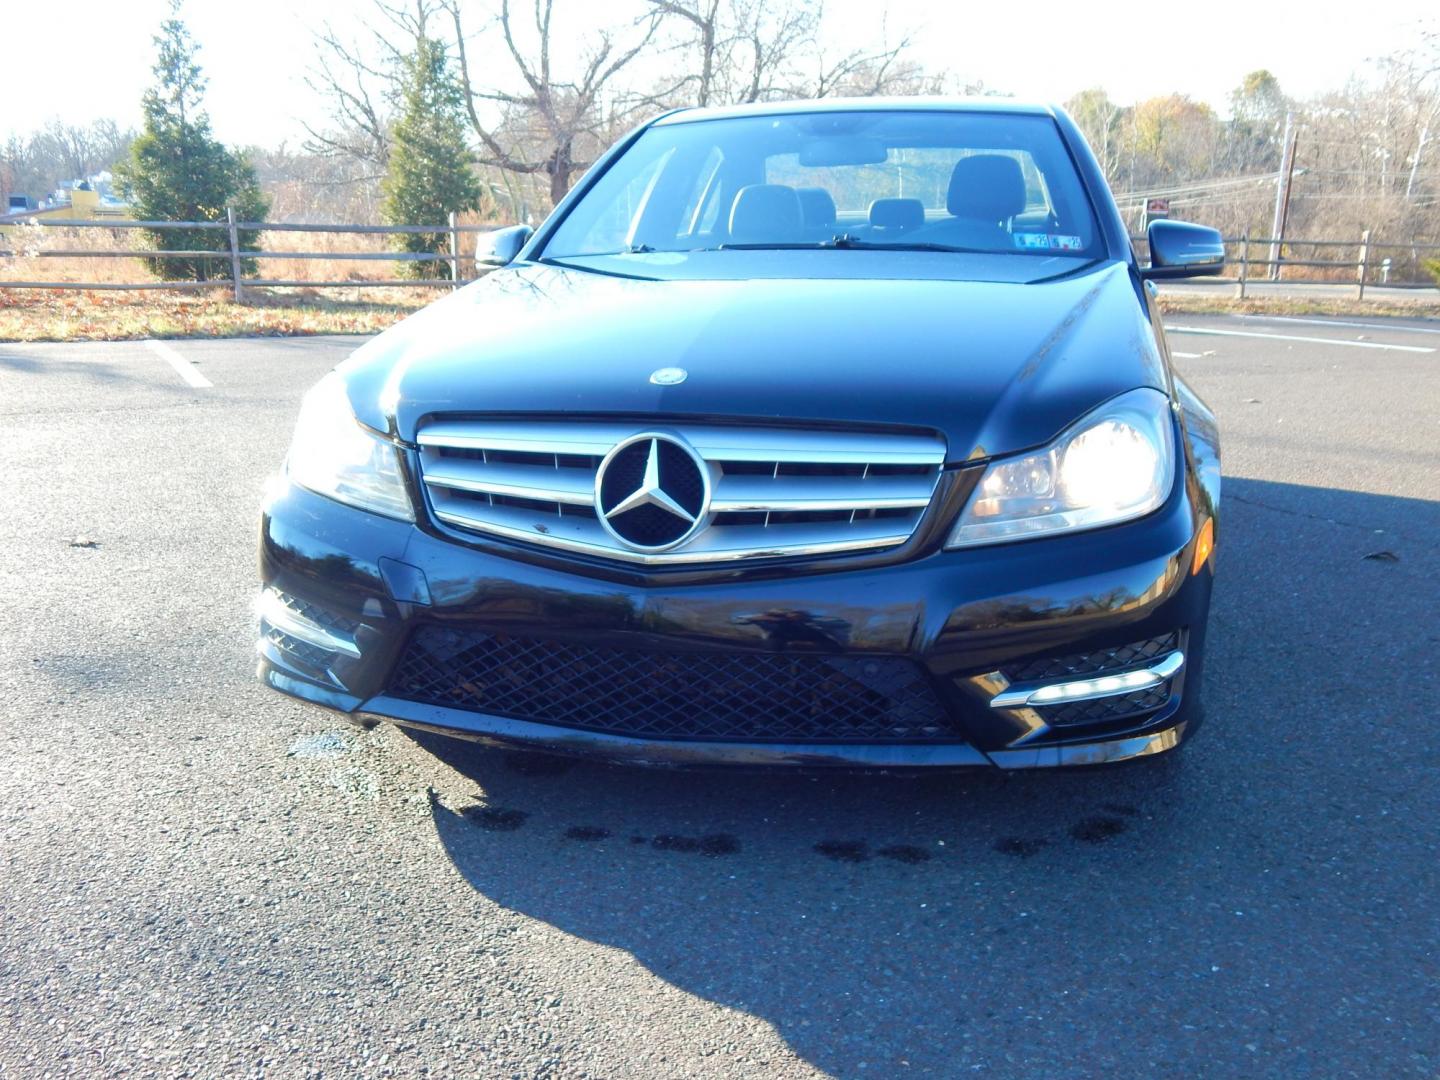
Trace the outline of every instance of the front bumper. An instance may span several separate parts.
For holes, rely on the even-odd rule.
[[[1213,564],[1191,565],[1201,518],[1197,493],[1180,484],[1161,511],[1128,525],[1065,537],[928,554],[880,568],[830,569],[822,565],[733,568],[703,575],[661,574],[642,580],[458,542],[427,529],[363,513],[279,480],[266,500],[261,523],[261,572],[268,600],[260,612],[259,677],[272,688],[366,723],[380,719],[505,747],[540,749],[645,764],[888,768],[993,766],[1019,768],[1108,763],[1171,750],[1196,728]],[[913,665],[944,716],[944,733],[921,738],[704,736],[661,737],[624,730],[624,726],[481,710],[474,687],[462,682],[451,697],[419,699],[397,673],[426,628],[625,651],[629,655],[754,659],[760,667],[780,656],[803,663],[854,663],[857,658]],[[990,701],[1009,687],[1004,671],[1047,670],[1042,660],[1100,654],[1138,642],[1164,640],[1183,655],[1183,666],[1166,677],[1143,713],[1061,724],[1044,708],[995,708]]]

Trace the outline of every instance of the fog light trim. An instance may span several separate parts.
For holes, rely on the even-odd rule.
[[[354,658],[360,657],[360,650],[353,640],[342,636],[294,611],[274,589],[265,589],[257,599],[256,612],[265,623],[286,634],[331,653],[341,653]]]
[[[1160,685],[1178,672],[1184,663],[1183,653],[1177,649],[1147,667],[1126,672],[1102,675],[1091,678],[1036,685],[1032,684],[1007,688],[992,698],[989,705],[994,708],[1021,708],[1056,705],[1128,694]]]

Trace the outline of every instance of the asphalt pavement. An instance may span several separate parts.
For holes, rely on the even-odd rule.
[[[1179,316],[1171,340],[1182,368],[1222,419],[1226,474],[1203,732],[1178,755],[1099,772],[911,777],[672,773],[509,756],[383,727],[366,734],[266,691],[253,681],[256,506],[283,453],[300,394],[360,338],[0,346],[0,1076],[939,1077],[1433,1077],[1440,1073],[1440,664],[1440,323]]]

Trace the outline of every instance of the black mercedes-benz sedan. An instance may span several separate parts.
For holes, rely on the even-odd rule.
[[[1158,220],[1140,262],[1092,153],[1062,110],[997,101],[872,99],[674,111],[642,126],[605,154],[541,226],[488,233],[477,258],[491,272],[365,344],[306,394],[285,466],[262,507],[258,674],[270,687],[368,724],[384,720],[487,742],[653,764],[1020,768],[1117,762],[1175,748],[1197,728],[1220,485],[1215,418],[1173,370],[1149,279],[1217,272],[1224,250],[1214,230]]]

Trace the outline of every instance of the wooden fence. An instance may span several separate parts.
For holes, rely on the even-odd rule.
[[[4,229],[18,226],[81,229],[201,230],[226,232],[226,246],[214,250],[106,249],[46,248],[26,252],[0,247],[0,257],[203,259],[221,260],[228,272],[205,281],[87,282],[0,280],[0,289],[44,289],[119,290],[232,288],[236,302],[243,302],[245,287],[349,287],[400,286],[457,287],[466,280],[461,271],[460,235],[493,231],[498,225],[459,225],[453,212],[445,225],[371,225],[244,222],[236,219],[233,209],[227,209],[226,220],[193,222],[33,218],[0,226],[0,244],[4,241]],[[332,281],[290,280],[243,276],[244,261],[275,259],[444,263],[450,267],[450,278],[358,279]],[[446,237],[446,251],[437,253],[389,252],[338,252],[251,250],[240,245],[240,233],[244,231],[275,233],[371,234],[432,234]]]
[[[444,225],[376,225],[239,222],[231,209],[224,221],[195,222],[52,219],[38,218],[8,224],[78,229],[209,230],[226,232],[226,246],[215,250],[97,249],[45,248],[26,252],[0,249],[0,257],[79,258],[173,258],[221,260],[229,271],[207,281],[85,282],[0,280],[0,288],[106,290],[232,288],[236,302],[243,302],[245,287],[354,287],[397,286],[456,287],[467,279],[461,272],[460,234],[488,232],[500,226],[457,225],[454,213]],[[1351,283],[1362,300],[1367,287],[1433,288],[1437,285],[1422,268],[1430,252],[1440,257],[1440,244],[1383,243],[1366,231],[1356,240],[1277,239],[1250,235],[1226,238],[1228,261],[1236,276],[1219,279],[1233,283],[1242,299],[1251,285],[1263,281],[1300,285]],[[244,261],[273,259],[444,263],[450,267],[450,278],[376,279],[313,281],[244,277]],[[433,234],[446,236],[446,251],[433,253],[246,250],[238,239],[242,230],[268,233]],[[1403,252],[1402,268],[1409,276],[1391,281],[1393,260],[1383,255],[1387,251]],[[1286,270],[1321,271],[1306,277],[1286,276]],[[1297,258],[1289,253],[1296,249],[1314,253],[1311,258]],[[1144,236],[1131,237],[1138,250],[1145,248]],[[1318,258],[1332,250],[1339,258]]]
[[[1233,268],[1234,276],[1215,279],[1196,279],[1233,283],[1239,297],[1244,299],[1253,284],[1279,282],[1297,286],[1350,284],[1354,286],[1358,299],[1364,299],[1366,288],[1432,289],[1440,286],[1424,269],[1423,263],[1428,254],[1440,259],[1440,244],[1382,243],[1366,229],[1358,239],[1351,240],[1276,238],[1246,235],[1224,239],[1227,249],[1227,269]],[[1288,269],[1318,270],[1322,273],[1304,277],[1284,273]],[[1407,256],[1399,267],[1383,252],[1400,252]],[[1131,236],[1138,251],[1146,246],[1145,236]],[[1287,253],[1292,248],[1312,253],[1310,258],[1301,258]],[[1319,258],[1328,251],[1343,257]],[[1268,258],[1255,253],[1269,252]],[[1260,275],[1253,268],[1263,268]]]

